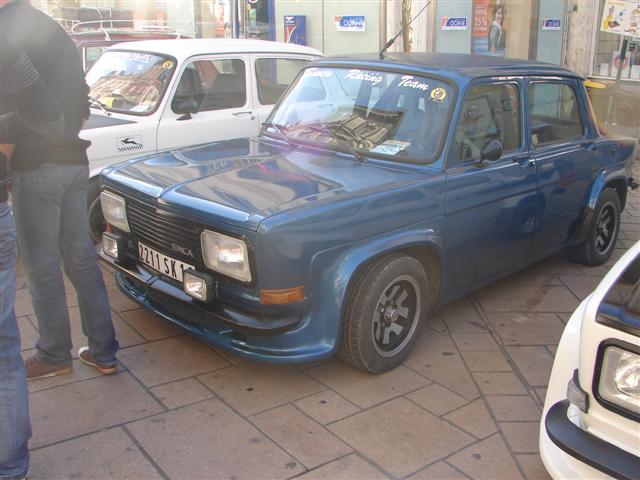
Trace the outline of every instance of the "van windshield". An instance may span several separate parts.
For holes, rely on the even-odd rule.
[[[284,137],[289,142],[311,143],[327,148],[352,152],[358,155],[364,154],[420,163],[430,163],[438,155],[452,103],[453,92],[451,85],[432,77],[376,70],[324,67],[310,67],[303,71],[287,95],[272,113],[263,130],[266,135]]]
[[[164,93],[175,68],[175,61],[166,57],[147,53],[119,51],[108,51],[103,53],[86,75],[86,80],[90,88],[90,97],[107,110],[140,115],[147,115],[155,111]]]

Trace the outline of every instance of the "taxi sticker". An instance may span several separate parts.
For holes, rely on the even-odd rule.
[[[169,60],[167,60],[162,64],[162,68],[166,70],[170,70],[173,66],[173,61]]]
[[[445,99],[447,95],[447,91],[443,88],[439,87],[432,90],[430,96],[431,99],[437,102],[442,103]]]

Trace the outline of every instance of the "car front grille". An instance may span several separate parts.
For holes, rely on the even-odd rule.
[[[193,264],[202,264],[202,258],[200,236],[203,228],[195,222],[135,199],[127,198],[127,216],[130,229],[133,237],[144,244],[177,259]],[[190,250],[194,254],[193,258],[181,252],[171,244]]]

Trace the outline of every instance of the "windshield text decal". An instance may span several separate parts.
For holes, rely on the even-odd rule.
[[[425,91],[429,90],[430,86],[429,84],[415,80],[413,76],[407,75],[402,76],[398,85],[402,87],[407,87],[420,90]]]
[[[382,82],[384,78],[380,75],[378,75],[371,73],[364,72],[354,69],[349,71],[345,78],[350,79],[371,82],[373,86]]]

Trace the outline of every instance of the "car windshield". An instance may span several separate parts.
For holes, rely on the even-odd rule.
[[[175,61],[166,57],[152,54],[122,51],[108,51],[103,53],[86,75],[86,80],[90,88],[90,96],[93,102],[106,110],[143,115],[149,114],[155,111],[164,93],[175,67]]]
[[[285,139],[289,142],[306,143],[336,150],[352,152],[357,156],[368,155],[422,163],[432,162],[438,154],[452,103],[452,87],[447,83],[431,77],[383,71],[348,68],[310,67],[303,71],[290,91],[272,113],[263,130],[266,135]]]

